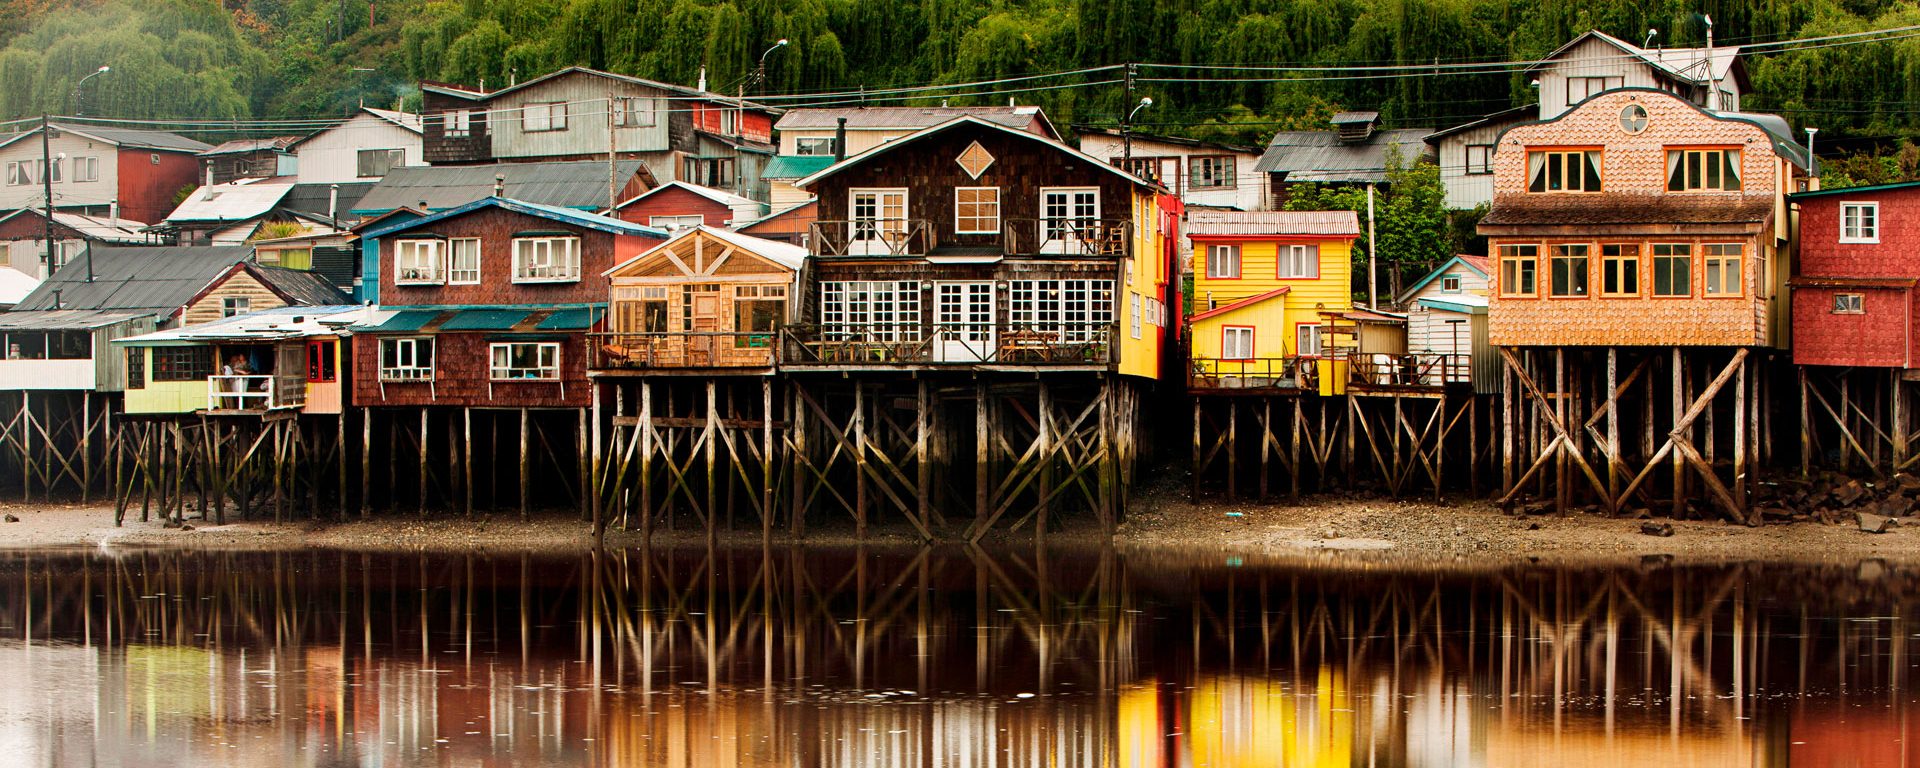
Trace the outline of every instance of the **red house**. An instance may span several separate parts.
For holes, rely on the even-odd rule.
[[[4,171],[5,184],[0,186],[0,210],[45,206],[48,179],[42,176],[47,157],[52,159],[51,184],[55,210],[147,223],[160,222],[172,211],[182,190],[197,185],[200,179],[200,152],[212,149],[209,144],[171,133],[86,125],[54,123],[43,146],[40,128],[0,136],[0,171]]]
[[[1885,185],[1804,192],[1789,197],[1800,208],[1797,273],[1792,277],[1792,339],[1794,362],[1800,365],[1896,368],[1920,368],[1915,287],[1920,278],[1920,181]]]
[[[618,205],[612,214],[621,220],[663,229],[685,229],[703,225],[722,228],[743,224],[759,219],[765,208],[757,201],[721,190],[697,185],[682,181],[672,181],[653,188]]]
[[[378,253],[376,272],[365,279],[378,282],[382,319],[354,329],[354,404],[360,406],[437,406],[513,408],[585,408],[588,404],[586,331],[604,315],[608,292],[605,271],[666,240],[661,230],[574,210],[491,197],[458,208],[364,232]]]

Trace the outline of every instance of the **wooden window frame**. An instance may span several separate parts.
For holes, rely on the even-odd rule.
[[[1503,298],[1522,298],[1531,299],[1539,297],[1538,285],[1539,281],[1538,268],[1540,244],[1531,243],[1500,244],[1494,249],[1497,273],[1495,277],[1497,295]],[[1527,273],[1531,277],[1532,289],[1524,292],[1511,289],[1513,281],[1509,280],[1507,266],[1509,262],[1516,264],[1514,277],[1516,281],[1521,275],[1520,266],[1530,267]],[[1508,248],[1519,249],[1531,249],[1532,253],[1525,255],[1510,255],[1505,252]]]
[[[1209,190],[1234,189],[1237,185],[1237,158],[1230,154],[1213,154],[1209,155],[1191,155],[1187,159],[1188,190]],[[1208,163],[1219,163],[1224,161],[1224,174],[1212,174],[1207,183],[1202,183],[1201,169]]]
[[[905,237],[909,231],[912,197],[908,187],[856,187],[848,190],[848,243],[876,241],[886,242],[889,237]],[[864,218],[859,215],[860,199],[864,194],[873,196],[873,216]],[[899,197],[899,217],[890,217],[886,215],[887,206],[886,199],[896,193]]]
[[[1294,327],[1293,339],[1295,346],[1295,356],[1318,359],[1326,356],[1326,324],[1319,322],[1297,322]],[[1314,341],[1315,350],[1310,353],[1300,350],[1300,340],[1302,332],[1312,330]]]
[[[553,341],[508,341],[488,343],[489,382],[560,382],[564,376],[562,343]],[[534,362],[533,366],[513,366],[514,349],[522,347],[533,347]],[[512,376],[513,371],[531,371],[537,375],[528,376]],[[507,356],[505,366],[500,363],[499,354],[504,351]],[[545,361],[548,352],[552,352],[550,364]]]
[[[1866,315],[1864,304],[1864,293],[1835,293],[1833,302],[1830,308],[1830,314],[1849,315]],[[1846,309],[1841,307],[1846,304]]]
[[[1601,268],[1600,277],[1599,296],[1603,298],[1637,298],[1641,296],[1643,277],[1642,271],[1643,251],[1644,246],[1640,243],[1616,243],[1599,243]],[[1632,270],[1619,273],[1623,275],[1633,275],[1633,291],[1607,291],[1607,280],[1612,271],[1610,267],[1614,263],[1632,261]],[[1608,256],[1606,252],[1607,248],[1634,248],[1632,256],[1620,255]]]
[[[1554,243],[1548,245],[1548,254],[1545,258],[1548,266],[1549,289],[1546,296],[1550,299],[1567,300],[1580,300],[1589,299],[1593,297],[1592,282],[1593,246],[1589,243]],[[1555,284],[1560,261],[1569,260],[1579,259],[1582,267],[1579,276],[1581,280],[1579,293],[1559,293]],[[1563,255],[1562,249],[1583,249],[1581,256]],[[1574,275],[1569,271],[1568,276],[1569,289],[1571,289]]]
[[[1604,149],[1600,147],[1554,147],[1528,150],[1525,181],[1528,194],[1569,194],[1578,195],[1603,193],[1607,187]],[[1536,155],[1545,155],[1544,163],[1553,165],[1558,157],[1564,185],[1561,189],[1547,189],[1543,181],[1543,188],[1538,190],[1532,188],[1533,165],[1532,158]],[[1565,187],[1567,177],[1565,165],[1577,156],[1581,161],[1580,171],[1581,189],[1574,189]],[[1585,158],[1589,155],[1595,156],[1593,163],[1596,188],[1586,189],[1585,170]],[[1551,178],[1551,170],[1542,170]]]
[[[1445,294],[1459,294],[1463,292],[1464,279],[1462,275],[1458,273],[1447,273],[1442,275],[1440,282],[1440,293]]]
[[[1055,221],[1073,222],[1091,220],[1097,223],[1103,220],[1104,204],[1102,190],[1095,186],[1065,186],[1061,187],[1040,187],[1037,202],[1042,250],[1046,249],[1046,244],[1056,242],[1061,243],[1064,248],[1071,248],[1070,243],[1084,242],[1074,237],[1054,239],[1049,232],[1048,222]],[[1070,209],[1076,205],[1075,201],[1080,194],[1091,193],[1093,208],[1091,216],[1085,217],[1073,215],[1071,209],[1066,217],[1051,217],[1047,215],[1048,195],[1067,193],[1067,205]]]
[[[149,380],[155,382],[176,382],[203,381],[214,375],[217,368],[213,360],[211,348],[203,346],[184,346],[180,347],[152,346],[153,357]]]
[[[1465,169],[1463,174],[1468,176],[1493,175],[1492,160],[1496,150],[1496,146],[1491,144],[1467,144],[1464,148],[1464,159]],[[1477,165],[1473,156],[1476,149],[1485,150],[1484,154]]]
[[[356,149],[356,178],[382,178],[395,168],[405,168],[405,150],[401,148],[368,148],[364,149]],[[366,173],[370,165],[378,165],[378,160],[384,153],[386,166],[377,173]]]
[[[338,381],[338,362],[336,354],[339,339],[312,339],[305,344],[308,370],[305,379],[306,383],[333,383]]]
[[[1224,243],[1207,243],[1205,249],[1205,279],[1212,280],[1242,280],[1242,253],[1240,244]],[[1220,262],[1216,255],[1221,250],[1232,254],[1233,271],[1231,275],[1221,274],[1216,274],[1217,268]]]
[[[377,377],[381,382],[396,383],[431,382],[435,380],[437,360],[435,338],[431,336],[380,337],[376,354]],[[387,366],[390,348],[394,351],[394,356],[398,358],[399,350],[404,347],[409,350],[412,364]],[[426,366],[419,365],[423,348],[428,359]],[[406,371],[408,375],[399,375]]]
[[[1735,193],[1744,191],[1746,172],[1744,166],[1746,154],[1740,146],[1711,146],[1667,146],[1662,157],[1662,188],[1667,194]],[[1726,153],[1734,153],[1733,165],[1736,184],[1732,189],[1725,186],[1727,178],[1723,169],[1721,179],[1721,186],[1706,186],[1706,180],[1709,170],[1705,164],[1707,155],[1718,155],[1725,169]],[[1673,173],[1667,170],[1667,164],[1675,153],[1681,156],[1678,170],[1682,175],[1681,188],[1673,188]],[[1688,171],[1688,158],[1691,154],[1703,157],[1698,179],[1694,179]]]
[[[443,137],[451,139],[463,139],[471,137],[472,110],[468,109],[443,110],[440,115]]]
[[[653,99],[647,97],[627,96],[617,96],[612,99],[611,103],[613,126],[619,128],[651,127],[657,124],[656,109]]]
[[[146,385],[146,359],[149,347],[133,346],[125,348],[126,358],[127,389],[144,389]]]
[[[1838,208],[1839,214],[1838,223],[1839,243],[1848,244],[1876,244],[1880,242],[1881,221],[1878,201],[1855,201],[1841,200]],[[1847,217],[1849,209],[1858,209],[1872,212],[1872,233],[1849,235]]]
[[[1701,245],[1700,261],[1702,270],[1701,289],[1702,297],[1710,299],[1736,299],[1745,297],[1744,279],[1747,254],[1743,243],[1706,243]],[[1724,263],[1720,266],[1722,290],[1712,291],[1710,279],[1712,275],[1708,270],[1714,269],[1709,263],[1718,260],[1723,262],[1729,257],[1723,254],[1717,256],[1709,252],[1709,249],[1731,247],[1737,249],[1737,254],[1731,257],[1735,261],[1733,277],[1734,290],[1730,292],[1725,290],[1726,276]]]
[[[446,247],[446,283],[450,285],[472,285],[481,284],[483,277],[483,259],[481,238],[449,238]],[[470,278],[462,278],[461,273],[465,271],[458,266],[455,245],[461,243],[472,243],[473,264]]]
[[[1697,255],[1694,251],[1694,242],[1657,242],[1648,244],[1647,258],[1649,273],[1647,283],[1647,294],[1651,299],[1682,300],[1696,298],[1694,275],[1694,268]],[[1661,256],[1655,250],[1662,247],[1677,248],[1685,248],[1688,268],[1686,274],[1688,283],[1686,293],[1658,293],[1657,280],[1659,276],[1659,260],[1663,258],[1677,258],[1673,255]]]
[[[223,296],[221,300],[221,318],[227,318],[245,314],[251,311],[251,297],[243,296]]]
[[[1242,325],[1223,325],[1221,329],[1220,354],[1220,361],[1249,361],[1254,359],[1257,352],[1257,331],[1254,326]],[[1235,356],[1231,354],[1232,350],[1229,344],[1229,337],[1244,331],[1245,339],[1245,356]]]
[[[567,101],[558,102],[541,102],[527,103],[521,107],[521,129],[523,133],[538,133],[568,131],[567,118],[568,114]],[[532,127],[532,119],[538,109],[537,113],[545,115],[545,127]]]
[[[705,218],[703,214],[682,214],[678,215],[668,215],[648,216],[648,226],[670,231],[697,227],[705,224]],[[676,223],[672,220],[685,220],[688,219],[700,219],[696,224]]]
[[[956,235],[1001,235],[1001,189],[997,186],[959,186],[954,188],[954,231]],[[991,218],[992,225],[991,229],[967,228],[963,227],[962,222],[971,219],[977,222],[987,218],[977,213],[972,216],[963,216],[961,194],[968,192],[979,193],[988,191],[992,193],[991,207],[993,212]],[[988,201],[976,200],[971,205],[980,206],[988,205]]]

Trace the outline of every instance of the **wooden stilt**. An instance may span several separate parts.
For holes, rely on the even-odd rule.
[[[1671,350],[1672,362],[1672,398],[1674,431],[1678,432],[1682,427],[1682,420],[1686,407],[1686,385],[1685,360],[1681,348],[1675,347]],[[1685,461],[1678,451],[1674,451],[1671,458],[1673,479],[1671,507],[1671,518],[1680,519],[1684,516],[1686,502],[1686,488]]]
[[[375,411],[371,409],[363,409],[362,415],[361,471],[360,475],[362,479],[360,512],[363,519],[369,518],[371,510],[372,442],[372,431]]]
[[[420,431],[417,488],[418,515],[425,517],[428,511],[430,442],[429,409],[421,406],[419,427]],[[526,483],[526,478],[522,477],[522,483]]]
[[[1620,511],[1620,474],[1622,467],[1618,414],[1618,402],[1619,396],[1617,348],[1609,347],[1606,351],[1606,397],[1605,406],[1607,469],[1607,514],[1615,517]]]
[[[531,463],[529,446],[530,434],[530,414],[528,408],[522,407],[519,411],[519,448],[518,477],[520,492],[520,513],[523,520],[528,518],[530,513]]]

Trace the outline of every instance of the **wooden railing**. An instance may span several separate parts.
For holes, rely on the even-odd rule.
[[[1133,236],[1133,221],[1126,219],[1006,219],[1002,226],[1002,250],[1005,254],[1018,255],[1052,254],[1078,256],[1124,257],[1131,255]]]
[[[1190,390],[1274,389],[1317,391],[1319,387],[1319,358],[1310,356],[1285,356],[1281,357],[1234,359],[1191,358],[1189,367],[1187,385]]]
[[[1363,387],[1421,387],[1434,388],[1471,382],[1471,359],[1469,355],[1420,353],[1409,354],[1349,353],[1348,380],[1351,385]]]
[[[305,403],[305,381],[297,376],[253,375],[216,375],[208,377],[208,410],[268,410],[303,407]]]
[[[592,351],[590,367],[597,370],[652,370],[678,368],[765,368],[775,364],[776,332],[643,332],[639,333],[589,333]]]
[[[922,219],[871,219],[847,221],[816,221],[811,224],[809,241],[814,255],[829,257],[858,256],[922,256],[938,245],[935,230],[930,221]]]
[[[1027,326],[1003,324],[912,324],[864,324],[856,326],[795,325],[782,329],[780,353],[782,365],[1105,365],[1117,362],[1118,352],[1112,343],[1117,327],[1110,323],[1059,323]]]

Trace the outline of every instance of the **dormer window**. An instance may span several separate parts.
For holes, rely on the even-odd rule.
[[[1602,188],[1601,167],[1601,152],[1597,150],[1551,150],[1530,152],[1528,156],[1529,174],[1529,192],[1579,192],[1583,193],[1600,192]]]
[[[1741,191],[1741,151],[1737,149],[1669,149],[1666,154],[1667,192],[1708,191]]]

